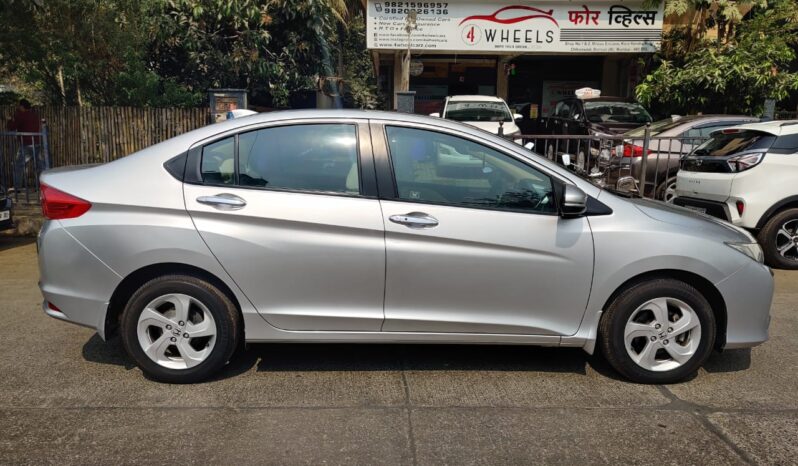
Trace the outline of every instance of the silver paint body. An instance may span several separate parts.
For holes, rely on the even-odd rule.
[[[593,352],[599,319],[612,294],[627,281],[643,273],[666,270],[686,271],[704,277],[720,291],[727,309],[726,348],[755,346],[767,339],[773,280],[768,268],[725,245],[724,241],[753,241],[749,234],[733,226],[655,202],[629,200],[611,194],[511,142],[458,123],[440,119],[394,113],[313,110],[260,114],[204,127],[104,165],[50,170],[41,175],[43,183],[92,202],[92,208],[80,218],[46,222],[38,238],[43,298],[57,305],[61,312],[44,308],[50,316],[97,329],[103,338],[109,301],[119,283],[131,273],[154,264],[185,264],[203,269],[225,283],[233,292],[243,314],[247,341],[492,343],[582,347]],[[374,198],[184,184],[168,173],[162,164],[196,145],[240,131],[280,124],[317,121],[358,123],[361,157],[385,149],[375,141],[374,124],[389,124],[425,128],[475,140],[506,153],[567,184],[576,186],[612,209],[612,214],[573,218],[426,204]],[[388,218],[420,210],[438,220],[435,228],[410,228]],[[245,208],[219,210],[196,199],[228,193],[246,200]]]

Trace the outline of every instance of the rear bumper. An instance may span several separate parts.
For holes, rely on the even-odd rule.
[[[38,239],[40,278],[39,284],[44,300],[43,307],[46,314],[55,318],[95,329],[101,337],[105,337],[105,320],[110,298],[121,278],[89,251],[60,225],[59,221],[49,221],[44,224]],[[48,308],[48,301],[61,311],[56,311]]]
[[[0,231],[1,231],[13,228],[12,207],[13,203],[11,198],[7,198],[0,201],[0,212],[8,212],[8,218],[4,220],[0,220]]]
[[[673,203],[679,206],[685,207],[689,209],[698,211],[726,221],[731,221],[732,219],[731,212],[727,203],[694,198],[681,196],[674,198]]]
[[[768,329],[770,321],[770,310],[773,297],[774,281],[770,268],[750,260],[747,265],[722,281],[715,285],[724,298],[727,310],[727,322],[725,348],[730,349],[754,347],[768,340]]]

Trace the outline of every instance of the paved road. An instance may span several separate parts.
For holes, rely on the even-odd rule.
[[[0,289],[4,294],[0,313],[0,463],[157,463],[175,462],[293,464],[304,463],[359,464],[587,463],[702,464],[797,464],[798,449],[798,273],[778,273],[770,341],[752,351],[733,351],[715,355],[693,381],[671,386],[644,386],[622,382],[600,359],[587,357],[579,350],[514,347],[459,346],[257,345],[237,357],[218,380],[195,386],[170,386],[149,381],[123,356],[119,342],[103,343],[92,331],[52,320],[40,313],[34,243],[2,237],[0,244]]]

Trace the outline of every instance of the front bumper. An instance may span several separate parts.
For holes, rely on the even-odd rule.
[[[746,348],[756,346],[768,340],[768,329],[770,321],[770,310],[772,302],[774,289],[774,281],[771,270],[766,266],[750,260],[747,265],[715,285],[723,297],[726,305],[727,317],[725,344],[724,348],[729,349]]]

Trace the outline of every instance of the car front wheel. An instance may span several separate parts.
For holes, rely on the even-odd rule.
[[[208,378],[227,363],[240,342],[241,326],[236,307],[226,295],[213,285],[201,279],[186,275],[168,275],[151,280],[136,291],[129,301],[122,315],[121,330],[124,348],[144,373],[155,380],[172,383],[194,383]]]
[[[678,382],[695,373],[710,355],[716,336],[715,319],[710,305],[700,292],[686,283],[674,279],[660,278],[638,283],[621,292],[608,308],[602,318],[599,331],[599,342],[601,350],[608,361],[616,370],[634,382],[659,384]]]

